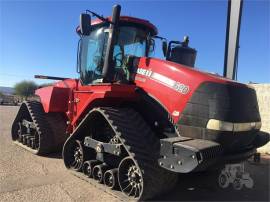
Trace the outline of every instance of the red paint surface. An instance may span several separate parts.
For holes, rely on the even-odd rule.
[[[73,110],[71,110],[72,116],[72,125],[76,125],[77,120],[90,110],[93,107],[90,105],[107,106],[116,106],[126,101],[132,101],[137,100],[138,96],[135,92],[135,85],[115,84],[108,84],[96,85],[82,86],[80,83],[77,89],[73,91],[74,99],[78,101],[73,103]]]
[[[171,62],[153,58],[141,58],[138,67],[144,69],[150,70],[154,72],[158,73],[171,79],[179,82],[189,87],[189,92],[185,95],[170,88],[165,85],[155,81],[148,77],[143,75],[137,74],[135,78],[138,77],[144,78],[145,81],[135,80],[136,86],[140,87],[150,95],[160,102],[168,111],[172,116],[174,121],[177,122],[180,116],[173,116],[173,111],[178,111],[180,114],[183,110],[187,102],[190,98],[193,93],[198,87],[198,86],[204,82],[226,83],[230,85],[244,85],[222,77],[208,73],[197,70],[186,66]]]
[[[68,101],[70,89],[68,88],[57,87],[53,86],[48,86],[50,87],[45,87],[41,89],[36,90],[36,95],[38,95],[40,97],[44,110],[46,113],[51,112],[62,112],[67,111],[68,107]]]
[[[135,79],[139,77],[145,81],[135,80],[135,84],[106,84],[82,86],[78,80],[69,79],[55,83],[54,86],[46,87],[37,90],[36,94],[40,96],[41,101],[44,108],[45,112],[65,112],[71,123],[70,128],[75,128],[79,122],[91,108],[101,106],[118,106],[125,102],[134,101],[139,100],[139,94],[134,91],[138,86],[164,106],[171,115],[176,123],[177,122],[181,113],[184,109],[187,102],[198,87],[198,86],[204,82],[211,82],[222,83],[230,85],[244,85],[222,77],[203,72],[181,65],[175,63],[157,59],[149,58],[141,58],[138,67],[142,69],[146,69],[158,73],[171,79],[179,82],[189,87],[189,91],[187,94],[183,94],[169,87],[146,76],[135,74]],[[172,113],[176,111],[179,111],[179,116]]]
[[[129,22],[134,23],[141,24],[151,29],[152,31],[153,29],[154,35],[156,35],[158,34],[158,31],[156,27],[157,26],[155,26],[147,20],[142,19],[128,16],[120,16],[120,21],[125,22]],[[97,18],[98,19],[95,19],[91,21],[91,25],[96,25],[102,23],[103,21]],[[76,32],[80,32],[80,28],[79,25],[76,29]],[[106,18],[107,20],[111,21],[112,17],[111,16]]]

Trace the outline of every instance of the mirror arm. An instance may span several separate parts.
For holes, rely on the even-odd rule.
[[[167,39],[163,37],[156,35],[152,37],[155,38],[167,41]]]
[[[107,22],[111,24],[114,24],[112,22],[100,15],[92,11],[88,10],[86,10],[86,13],[88,13],[92,14],[92,16],[96,17],[101,20],[105,22]]]
[[[167,53],[166,56],[166,60],[169,60],[171,50],[172,46],[172,44],[176,44],[180,45],[183,43],[179,41],[170,41],[168,45]]]
[[[153,36],[153,38],[156,38],[161,40],[162,42],[162,49],[164,57],[167,59],[168,55],[167,57],[168,53],[169,48],[168,50],[168,48],[167,39],[163,37],[156,35],[157,36]],[[166,51],[164,48],[164,44],[166,44]]]

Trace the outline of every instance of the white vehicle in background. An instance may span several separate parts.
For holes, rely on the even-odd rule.
[[[15,107],[18,103],[18,102],[15,96],[13,95],[0,95],[0,105],[5,105],[3,104],[10,105],[15,105]]]

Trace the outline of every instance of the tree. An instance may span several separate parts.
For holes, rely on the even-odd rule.
[[[22,81],[20,82],[16,84],[15,83],[14,89],[15,87],[15,94],[19,95],[20,96],[25,97],[26,100],[27,98],[28,97],[34,95],[34,91],[38,88],[37,84],[32,81]]]

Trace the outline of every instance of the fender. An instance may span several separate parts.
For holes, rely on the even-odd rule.
[[[69,88],[58,87],[54,86],[49,86],[47,87],[41,88],[37,90],[36,90],[35,94],[39,96],[44,110],[46,113],[53,112],[67,112],[68,110],[68,102],[69,98],[70,90]]]
[[[37,89],[35,92],[36,95],[39,96],[41,102],[44,110],[46,113],[53,112],[67,112],[68,110],[68,103],[72,96],[72,90],[75,89],[78,84],[78,80],[74,79],[65,79],[67,80],[57,82],[50,86],[45,87]]]
[[[89,112],[93,107],[110,106],[120,106],[126,102],[133,102],[138,100],[139,98],[138,94],[135,91],[136,87],[135,85],[119,84],[115,84],[107,83],[95,85],[86,85],[84,86],[79,83],[77,90],[73,90],[73,98],[74,100],[72,109],[69,114],[71,122],[71,125],[76,126],[83,119],[87,112]]]

